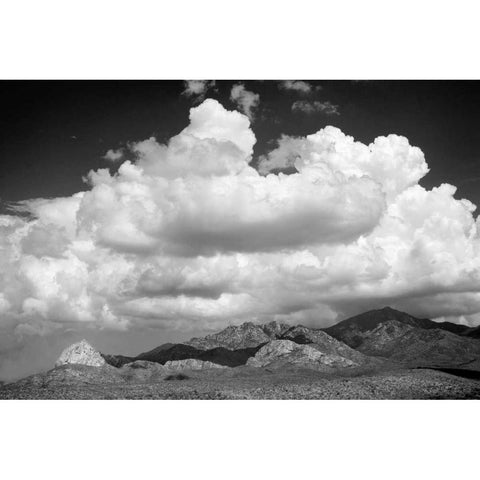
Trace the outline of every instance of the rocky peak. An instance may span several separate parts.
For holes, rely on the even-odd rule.
[[[230,326],[218,333],[208,335],[202,338],[193,338],[189,341],[185,343],[196,348],[206,350],[221,347],[231,350],[241,349],[255,347],[261,344],[269,342],[270,340],[279,338],[289,327],[288,325],[280,324],[276,322],[272,322],[262,325],[258,325],[251,322],[246,322],[237,326]]]
[[[268,323],[261,326],[263,330],[270,338],[275,339],[279,338],[287,331],[291,328],[291,326],[287,324],[276,322],[278,321],[272,321]]]
[[[99,352],[94,349],[85,339],[81,341],[71,345],[62,352],[54,366],[58,366],[70,364],[77,364],[91,366],[104,366],[106,363],[104,359]]]

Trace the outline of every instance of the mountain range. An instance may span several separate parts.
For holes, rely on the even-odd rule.
[[[62,352],[53,369],[4,385],[0,385],[0,398],[307,398],[480,398],[480,342],[477,329],[455,324],[434,322],[386,307],[361,314],[324,329],[273,322],[261,325],[250,322],[228,327],[219,332],[180,343],[166,343],[134,357],[101,353],[84,340],[69,346]]]
[[[477,338],[477,329],[448,322],[435,322],[428,319],[417,318],[405,313],[387,307],[380,310],[374,310],[352,317],[324,330],[328,334],[366,355],[386,358],[410,366],[449,366],[476,365],[480,357],[480,343]]]
[[[449,322],[435,322],[429,319],[413,317],[407,313],[399,311],[389,307],[386,307],[381,309],[368,311],[359,315],[351,317],[323,330],[330,335],[341,340],[354,348],[358,347],[362,343],[362,338],[381,324],[385,324],[394,321],[413,327],[427,330],[432,329],[438,329],[448,331],[455,334],[470,337],[478,338],[480,332],[479,328],[472,328],[464,325],[456,324]]]
[[[347,319],[329,328],[317,329],[274,322],[260,325],[249,322],[236,326],[230,326],[219,332],[177,344],[167,343],[133,357],[101,354],[108,364],[118,367],[137,361],[146,361],[164,365],[168,362],[192,359],[228,367],[235,367],[243,365],[268,365],[268,355],[278,365],[280,356],[284,366],[289,363],[298,365],[323,366],[373,366],[385,361],[410,366],[446,366],[457,367],[467,365],[480,367],[480,343],[478,339],[478,329],[447,322],[442,323],[416,317],[388,307],[382,309],[369,311]],[[311,349],[331,357],[327,359],[313,353]],[[301,348],[294,345],[309,347]],[[304,360],[299,359],[303,354]]]

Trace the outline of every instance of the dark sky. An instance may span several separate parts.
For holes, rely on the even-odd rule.
[[[129,141],[145,139],[153,135],[163,142],[188,125],[188,111],[193,101],[180,94],[184,87],[182,81],[1,81],[0,86],[0,195],[3,211],[6,202],[38,197],[66,196],[87,188],[81,179],[89,170],[110,166],[102,157],[108,149],[120,147]],[[393,133],[403,135],[423,150],[431,170],[421,183],[428,188],[446,181],[458,187],[457,197],[465,197],[480,205],[480,166],[478,148],[480,137],[480,83],[476,81],[327,81],[309,82],[322,87],[309,96],[310,100],[328,101],[339,106],[340,115],[291,113],[291,104],[300,97],[298,93],[279,90],[277,82],[244,81],[246,89],[260,94],[260,107],[253,127],[257,138],[255,157],[274,147],[274,142],[281,134],[305,135],[331,124],[366,144],[378,136]],[[209,96],[217,99],[227,108],[234,108],[229,98],[233,81],[218,81],[216,91],[210,91]]]

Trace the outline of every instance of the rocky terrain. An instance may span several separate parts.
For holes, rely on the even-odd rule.
[[[448,331],[455,334],[465,336],[475,336],[477,329],[449,322],[437,322],[427,319],[413,317],[407,313],[396,310],[388,307],[378,310],[372,310],[347,319],[331,327],[324,329],[326,333],[356,349],[362,342],[363,338],[368,337],[370,332],[376,328],[379,324],[386,324],[393,321],[406,325],[422,329],[438,329]]]
[[[388,308],[353,317],[325,330],[283,324],[275,322],[259,325],[248,322],[238,326],[230,326],[220,332],[179,344],[165,344],[135,357],[100,353],[84,340],[64,349],[52,370],[31,376],[14,383],[0,385],[0,398],[206,398],[480,398],[480,340],[470,334],[476,329],[450,324],[440,324]]]
[[[358,349],[367,355],[373,355],[385,357],[407,365],[422,366],[463,365],[468,364],[480,358],[480,342],[475,339],[462,337],[441,329],[425,329],[417,328],[397,322],[391,322],[387,324],[381,324],[370,332],[370,336],[364,340]]]
[[[326,329],[325,332],[368,356],[382,357],[409,366],[429,366],[433,367],[474,365],[480,358],[480,343],[476,338],[472,338],[467,334],[474,330],[462,325],[457,325],[446,322],[440,323],[425,319],[418,319],[407,314],[390,308],[386,308],[381,310],[371,311],[346,320]]]
[[[250,322],[247,322],[239,326],[230,326],[218,333],[209,335],[202,338],[193,338],[189,341],[186,344],[202,350],[208,350],[221,347],[231,350],[235,350],[255,347],[273,340],[281,338],[282,334],[286,332],[290,327],[289,325],[273,322],[262,325],[256,325]]]
[[[106,361],[99,352],[95,351],[91,345],[85,340],[82,341],[67,347],[61,354],[55,364],[56,367],[71,364],[81,364],[83,365],[100,367],[105,365]]]
[[[258,367],[263,367],[268,366],[277,368],[281,368],[285,366],[296,365],[314,369],[343,368],[358,366],[358,364],[349,359],[334,353],[327,353],[318,348],[308,345],[296,343],[290,340],[274,340],[264,345],[253,357],[247,361],[247,366]]]
[[[337,355],[348,359],[357,364],[373,364],[378,363],[378,360],[366,356],[362,353],[352,348],[321,330],[308,328],[303,326],[296,326],[290,328],[282,334],[281,339],[290,340],[298,344],[309,345],[319,350],[323,353]]]
[[[480,398],[480,383],[476,380],[468,379],[435,370],[423,369],[367,372],[350,369],[346,372],[341,370],[327,373],[304,368],[289,368],[279,369],[242,367],[199,370],[184,370],[183,374],[166,372],[160,364],[144,368],[128,368],[129,372],[123,369],[109,370],[114,367],[91,367],[80,365],[62,366],[42,375],[35,375],[14,384],[9,384],[0,388],[0,399],[471,399]]]

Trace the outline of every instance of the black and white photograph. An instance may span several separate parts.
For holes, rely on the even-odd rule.
[[[480,397],[480,230],[475,211],[480,200],[478,160],[480,81],[337,81],[307,80],[251,81],[187,80],[183,81],[7,82],[0,84],[2,99],[2,266],[0,303],[2,315],[0,398],[95,399],[464,399]]]
[[[190,1],[178,2],[85,0],[82,4],[27,0],[0,6],[0,407],[0,466],[5,478],[83,479],[86,475],[124,480],[141,477],[260,479],[306,478],[383,480],[475,478],[480,386],[480,72],[478,65],[478,14],[469,2],[431,4],[410,0],[388,3],[377,0],[328,2]]]

